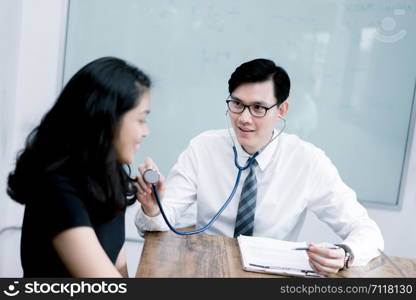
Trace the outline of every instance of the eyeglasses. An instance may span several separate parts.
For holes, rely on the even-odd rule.
[[[253,117],[261,118],[265,116],[268,110],[278,105],[277,103],[269,107],[267,107],[256,104],[247,105],[238,100],[232,99],[227,99],[226,101],[228,108],[231,112],[239,114],[243,113],[246,108],[248,108],[250,113]]]

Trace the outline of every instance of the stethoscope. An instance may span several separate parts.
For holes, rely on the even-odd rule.
[[[160,178],[159,174],[155,170],[151,169],[144,171],[143,175],[143,179],[148,183],[152,185],[152,189],[154,193],[156,201],[158,205],[163,218],[166,223],[171,230],[175,233],[179,235],[189,235],[201,233],[211,227],[212,225],[218,218],[232,200],[238,187],[240,182],[240,178],[243,171],[251,167],[254,161],[259,154],[273,141],[282,134],[286,126],[286,121],[281,115],[280,118],[284,121],[284,125],[277,135],[272,138],[269,142],[258,151],[251,156],[247,161],[245,166],[241,166],[238,161],[238,155],[234,141],[230,131],[230,128],[227,117],[228,132],[232,141],[233,145],[232,149],[234,153],[234,163],[238,171],[235,183],[231,193],[226,201],[223,205],[210,221],[204,226],[198,229],[191,231],[178,231],[175,227],[171,225],[163,209],[161,202],[159,198],[157,189],[156,184]],[[226,114],[227,116],[228,110]]]

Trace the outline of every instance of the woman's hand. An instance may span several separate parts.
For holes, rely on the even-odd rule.
[[[151,169],[156,170],[159,174],[160,178],[156,185],[160,201],[162,201],[165,187],[164,182],[164,177],[161,175],[157,166],[151,158],[146,157],[144,163],[139,166],[139,174],[136,179],[135,185],[138,191],[137,194],[137,199],[141,204],[143,212],[147,215],[151,217],[157,216],[160,212],[154,193],[153,193],[151,184],[144,181],[143,175],[146,170]]]
[[[337,247],[332,244],[328,243],[322,243],[318,244],[310,243],[307,253],[309,257],[309,263],[313,270],[317,273],[324,275],[334,274],[344,267],[345,252],[342,248],[334,249],[328,249],[330,248]]]

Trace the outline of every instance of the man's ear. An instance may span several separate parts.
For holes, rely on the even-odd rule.
[[[288,111],[289,107],[288,101],[284,101],[284,102],[280,104],[279,109],[279,117],[280,117],[284,118]]]

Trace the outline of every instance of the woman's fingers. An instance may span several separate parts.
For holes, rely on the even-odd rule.
[[[134,183],[137,189],[137,197],[138,201],[144,205],[148,205],[149,198],[149,194],[143,190],[141,188],[137,183]]]
[[[156,164],[154,162],[150,157],[146,157],[144,160],[144,163],[139,166],[139,170],[142,176],[146,170],[150,169],[155,170],[159,173],[160,173],[158,168]]]
[[[137,176],[136,181],[136,182],[138,186],[138,190],[142,193],[150,193],[150,184],[146,183],[143,178],[142,173],[141,173]],[[140,166],[139,169],[140,171]]]
[[[144,163],[139,166],[139,170],[140,176],[138,176],[138,178],[137,182],[141,188],[143,190],[147,192],[145,193],[151,193],[151,185],[148,183],[144,181],[143,175],[146,170],[151,169],[157,171],[159,174],[160,178],[163,178],[160,174],[159,170],[157,166],[154,162],[150,157],[146,157],[144,161]]]
[[[156,171],[159,175],[159,180],[156,185],[157,187],[157,192],[160,201],[162,201],[165,187],[164,182],[164,177],[160,173],[158,167],[150,157],[146,157],[143,164],[139,165],[139,174],[136,181],[136,186],[138,190],[137,196],[139,201],[142,205],[143,210],[147,215],[152,216],[159,214],[159,208],[156,200],[156,196],[153,192],[152,185],[144,181],[143,175],[145,171],[150,169]]]
[[[152,169],[158,171],[159,174],[159,170],[157,166],[153,160],[152,158],[148,157],[147,156],[144,160],[144,165],[145,165],[147,169]]]

